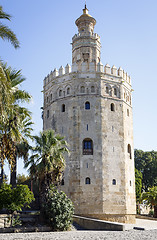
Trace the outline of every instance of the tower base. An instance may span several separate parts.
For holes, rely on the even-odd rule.
[[[119,214],[90,214],[82,215],[82,214],[79,216],[94,218],[96,219],[109,221],[114,222],[124,223],[131,224],[135,224],[136,220],[135,219],[135,214],[125,214],[127,215]]]

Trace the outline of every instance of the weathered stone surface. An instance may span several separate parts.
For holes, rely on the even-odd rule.
[[[100,39],[98,35],[92,32],[94,31],[93,18],[88,17],[85,12],[82,19],[76,22],[80,32],[73,37],[72,50],[72,72],[66,70],[65,74],[60,68],[59,75],[54,73],[50,80],[49,74],[44,80],[44,107],[43,122],[44,130],[51,128],[65,137],[69,144],[69,148],[71,152],[70,156],[66,156],[66,169],[64,175],[64,186],[61,187],[73,201],[75,206],[75,213],[84,216],[89,216],[112,221],[128,222],[133,223],[135,220],[135,194],[133,140],[132,100],[131,94],[132,90],[130,78],[121,68],[117,69],[114,65],[111,69],[107,63],[104,69],[100,61]],[[85,151],[83,152],[83,139],[92,139],[93,148],[90,155],[85,155]],[[90,102],[90,109],[85,109],[85,104]],[[86,184],[86,179],[90,180],[90,184]],[[89,20],[84,22],[83,19]]]

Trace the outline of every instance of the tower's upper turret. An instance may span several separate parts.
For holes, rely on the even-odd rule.
[[[80,34],[85,33],[93,33],[95,24],[96,24],[96,20],[91,16],[88,13],[88,9],[86,8],[86,4],[84,10],[83,8],[83,13],[75,22],[78,28],[78,30]]]
[[[101,46],[100,42],[100,38],[98,34],[94,33],[94,27],[96,23],[96,21],[93,17],[88,14],[88,10],[86,6],[86,4],[84,10],[83,8],[83,13],[75,22],[78,28],[78,34],[75,34],[72,40],[72,63],[78,65],[78,69],[82,70],[81,69],[80,65],[84,62],[86,62],[87,68],[89,68],[89,63],[93,62],[93,63],[96,68],[96,64],[100,62],[100,50]]]

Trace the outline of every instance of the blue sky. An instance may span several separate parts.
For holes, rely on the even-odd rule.
[[[156,105],[157,89],[157,16],[156,12],[157,8],[157,0],[151,0],[148,1],[144,0],[112,0],[108,1],[102,0],[87,0],[87,7],[89,10],[89,14],[93,16],[97,21],[94,31],[100,35],[102,47],[101,52],[101,62],[105,65],[107,62],[111,66],[121,67],[131,75],[133,88],[134,139],[134,147],[138,149],[147,150],[157,150],[157,109]],[[74,21],[82,14],[82,10],[84,6],[84,0],[62,0],[58,1],[48,0],[40,1],[42,0],[0,0],[4,10],[13,16],[11,22],[3,21],[6,24],[15,32],[21,44],[21,49],[15,50],[10,43],[0,40],[0,57],[15,69],[22,69],[22,74],[27,78],[22,87],[33,95],[33,101],[28,107],[32,111],[35,124],[35,135],[42,129],[41,111],[40,108],[43,102],[42,92],[43,81],[44,77],[52,70],[68,63],[71,64],[71,43],[73,35],[78,32]],[[20,162],[18,169],[22,173],[22,162]]]

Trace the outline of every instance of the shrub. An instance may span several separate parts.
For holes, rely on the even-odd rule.
[[[62,191],[59,192],[54,186],[51,186],[48,192],[46,205],[45,203],[43,207],[45,215],[45,216],[48,220],[48,221],[53,228],[54,231],[64,231],[69,229],[71,225],[72,221],[72,217],[74,212],[74,209],[72,201],[68,198],[64,192]]]
[[[17,187],[12,189],[11,186],[12,185],[4,184],[1,186],[0,193],[0,209],[2,209],[4,208],[8,210],[12,213],[15,211],[21,211],[22,209],[22,207],[27,206],[29,207],[29,205],[34,199],[33,193],[30,191],[27,185],[17,185]]]
[[[150,210],[148,215],[151,216],[153,216],[154,215],[154,211],[152,210]]]

